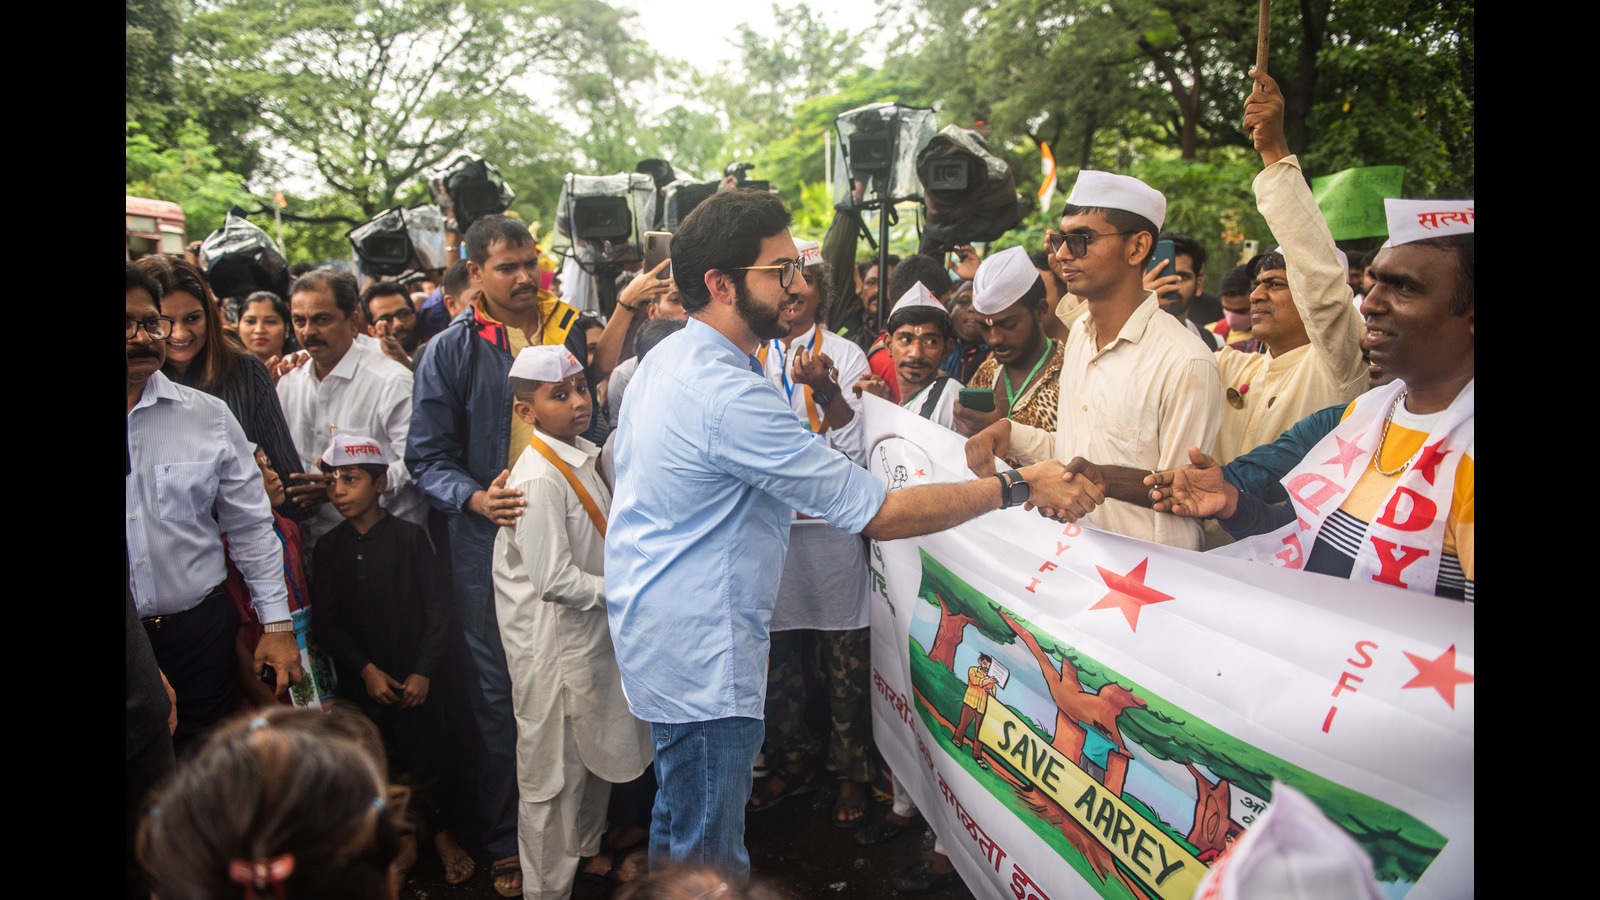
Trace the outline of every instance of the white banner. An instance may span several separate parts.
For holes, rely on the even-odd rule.
[[[1044,519],[1033,511],[999,510],[936,536],[873,544],[873,729],[880,750],[936,832],[978,898],[1189,898],[1208,869],[1271,803],[1274,779],[1299,789],[1371,856],[1380,884],[1391,897],[1464,897],[1474,892],[1474,607],[1460,602],[1176,549]],[[968,479],[960,436],[883,400],[867,399],[865,424],[873,471],[893,488]],[[991,656],[990,671],[1010,670],[1005,686],[988,687],[978,655]]]

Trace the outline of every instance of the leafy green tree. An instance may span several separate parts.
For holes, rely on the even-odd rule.
[[[187,66],[215,86],[219,97],[256,97],[260,114],[255,122],[272,148],[279,168],[313,170],[331,189],[351,199],[359,212],[350,225],[394,205],[430,168],[472,145],[502,111],[539,106],[517,87],[538,74],[576,81],[599,69],[595,48],[635,42],[619,26],[624,17],[597,0],[366,0],[352,4],[325,0],[225,0],[190,17]]]
[[[177,129],[175,146],[163,148],[134,121],[125,125],[125,191],[130,195],[175,202],[184,209],[186,229],[191,238],[202,237],[221,225],[228,209],[237,204],[253,205],[240,175],[226,170],[220,162],[205,130],[191,120]]]
[[[181,0],[125,0],[125,121],[138,122],[157,134],[164,132],[177,107],[180,89],[173,62],[182,41],[182,15]]]
[[[966,626],[973,625],[986,637],[996,644],[1013,644],[1017,637],[989,598],[966,583],[925,551],[919,549],[922,566],[922,579],[917,592],[924,601],[939,607],[941,614],[933,647],[927,652],[930,659],[953,673],[956,650],[963,640]]]

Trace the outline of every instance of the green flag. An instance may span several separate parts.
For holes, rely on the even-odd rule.
[[[1334,240],[1341,240],[1388,235],[1383,199],[1401,197],[1404,166],[1375,166],[1349,169],[1326,176],[1311,179],[1311,187],[1317,203],[1329,226]]]

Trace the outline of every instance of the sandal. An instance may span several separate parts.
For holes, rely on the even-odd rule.
[[[507,898],[518,898],[522,896],[522,874],[519,857],[514,856],[495,861],[492,865],[491,872],[493,880],[492,887],[499,896]],[[516,887],[504,886],[500,880],[507,875],[516,875]]]
[[[752,796],[746,807],[748,812],[758,812],[773,808],[789,797],[815,792],[820,788],[819,779],[814,768],[806,763],[797,771],[791,771],[785,766],[774,768],[767,778],[753,784]],[[780,783],[777,788],[772,787],[774,778]]]
[[[863,824],[866,814],[866,804],[862,786],[854,782],[840,781],[840,790],[836,793],[833,809],[833,824],[839,828],[849,830],[858,828]],[[858,814],[850,818],[841,818],[841,812],[845,810],[855,810]],[[854,788],[854,794],[847,796],[843,788],[847,784]]]

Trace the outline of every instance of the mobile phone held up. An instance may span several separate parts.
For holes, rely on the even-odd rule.
[[[670,257],[671,232],[650,231],[644,233],[645,248],[644,261],[644,273],[652,272],[661,261]],[[670,269],[662,273],[663,277],[670,277]]]
[[[993,412],[995,408],[995,401],[993,388],[972,387],[959,390],[959,400],[964,407],[983,412]]]
[[[1160,278],[1176,274],[1177,270],[1176,262],[1175,245],[1171,240],[1161,240],[1157,242],[1147,271],[1155,270],[1164,259],[1168,264],[1159,272]],[[1176,299],[1179,295],[1174,291],[1168,291],[1163,296],[1168,299]]]

